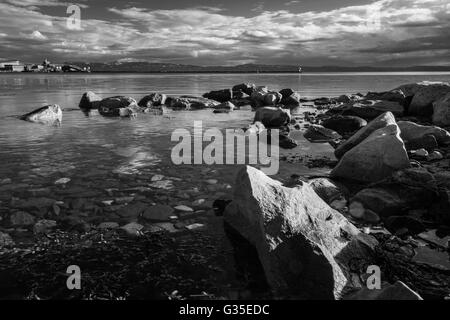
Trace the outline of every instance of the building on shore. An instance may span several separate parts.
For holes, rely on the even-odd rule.
[[[25,71],[25,66],[22,64],[21,64],[19,60],[13,60],[11,61],[0,61],[0,72],[21,72]]]

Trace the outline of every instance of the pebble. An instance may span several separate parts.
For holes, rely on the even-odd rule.
[[[129,197],[123,197],[115,198],[114,201],[116,204],[126,204],[133,201],[134,199],[135,198],[131,196]]]
[[[443,155],[438,151],[434,151],[427,156],[427,161],[443,160],[441,159],[443,159]]]
[[[178,231],[174,226],[172,223],[156,223],[151,225],[159,228],[165,231],[167,231],[173,233],[178,232]]]
[[[152,183],[153,182],[159,181],[163,180],[164,176],[162,175],[157,175],[159,174],[155,175],[151,178]]]
[[[26,226],[33,225],[35,222],[35,217],[30,214],[26,212],[21,211],[13,213],[10,217],[10,221],[13,226]]]
[[[213,185],[218,183],[218,180],[214,179],[209,179],[205,181],[208,182],[206,183]]]
[[[35,234],[47,233],[52,230],[51,229],[55,228],[57,224],[56,221],[52,220],[47,220],[43,219],[45,220],[40,220],[34,225],[33,230]]]
[[[194,230],[200,229],[205,227],[205,225],[203,224],[197,223],[193,223],[195,224],[188,225],[187,224],[186,229],[193,231]]]
[[[14,242],[10,235],[6,233],[0,231],[0,248],[5,246],[9,246],[14,245]]]
[[[121,227],[128,235],[133,236],[138,236],[142,234],[142,230],[144,227],[144,226],[140,224],[135,222],[131,222]]]
[[[97,228],[102,229],[115,229],[119,227],[119,224],[115,222],[104,222],[100,223],[97,227]]]
[[[111,206],[113,204],[114,200],[105,200],[100,202],[102,203],[102,204],[106,206]]]
[[[150,187],[160,189],[169,190],[174,188],[173,183],[171,180],[162,180],[149,184]]]
[[[57,185],[66,184],[72,180],[69,178],[62,178],[55,181],[56,186]]]
[[[4,179],[0,180],[0,185],[3,185],[12,183],[12,180],[9,178]]]
[[[414,153],[415,156],[426,158],[429,154],[428,151],[422,148],[423,149],[416,150]]]
[[[191,212],[195,211],[191,208],[187,206],[183,205],[178,205],[180,206],[176,206],[175,209],[176,210],[184,212]]]
[[[352,202],[349,207],[349,212],[351,216],[357,219],[360,219],[364,217],[364,214],[365,210],[362,204],[358,202]]]

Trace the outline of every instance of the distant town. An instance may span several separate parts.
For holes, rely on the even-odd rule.
[[[42,73],[65,72],[89,72],[91,71],[89,66],[80,67],[75,65],[69,64],[52,64],[49,60],[45,59],[41,64],[22,64],[19,60],[5,61],[0,61],[0,72],[38,72]]]

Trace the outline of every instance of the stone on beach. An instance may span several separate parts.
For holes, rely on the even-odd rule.
[[[334,116],[323,121],[322,124],[323,127],[333,130],[342,135],[343,134],[356,131],[367,125],[367,121],[359,117],[353,116]]]
[[[255,84],[247,83],[243,83],[238,85],[233,86],[232,91],[241,91],[248,95],[249,96],[256,90],[256,86]]]
[[[377,100],[394,101],[399,103],[402,104],[404,103],[406,97],[402,90],[396,89],[398,90],[394,90],[385,92],[369,92],[365,97],[365,99],[370,100]]]
[[[213,108],[219,105],[220,103],[214,100],[208,99],[203,97],[199,97],[184,95],[179,97],[181,99],[185,100],[190,103],[189,104],[189,109],[196,110],[209,108]]]
[[[315,299],[339,299],[347,289],[359,287],[350,271],[350,262],[354,259],[370,260],[368,255],[377,242],[371,237],[363,234],[338,212],[330,207],[306,184],[292,188],[283,187],[280,182],[273,180],[257,169],[247,166],[238,173],[234,191],[234,200],[227,208],[224,215],[225,221],[255,247],[269,284],[276,293],[300,295]]]
[[[450,133],[444,129],[434,126],[430,126],[420,125],[413,122],[407,121],[398,121],[398,125],[401,131],[401,136],[404,141],[417,141],[418,139],[422,139],[428,135],[434,136],[436,140],[439,145],[446,145],[450,144]]]
[[[62,120],[62,111],[59,105],[53,104],[55,105],[48,105],[37,109],[20,117],[21,120],[23,120],[35,123],[51,125],[60,125]]]
[[[98,109],[98,107],[102,98],[98,95],[91,91],[87,91],[89,92],[84,93],[79,103],[79,108],[85,110]]]
[[[399,103],[394,101],[372,100],[362,100],[360,101],[354,102],[348,105],[344,105],[342,115],[351,115],[360,117],[367,120],[370,120],[375,118],[386,112],[390,112],[396,116],[402,116],[404,113],[404,107]]]
[[[409,114],[413,115],[422,116],[431,116],[433,113],[433,103],[439,100],[450,92],[450,84],[446,83],[435,83],[424,86],[417,90],[414,95],[408,109]]]
[[[433,124],[444,126],[450,126],[450,93],[447,93],[446,95],[437,100],[433,103],[433,114],[432,118]]]
[[[267,128],[276,128],[287,125],[291,122],[291,116],[289,110],[282,109],[278,107],[262,107],[257,109],[255,114],[254,123],[260,122]]]
[[[220,103],[230,101],[232,98],[233,100],[233,91],[230,89],[222,89],[224,90],[211,91],[207,93],[204,94],[203,97],[206,98],[220,102]]]
[[[334,141],[339,139],[342,138],[338,133],[332,130],[326,128],[320,125],[310,125],[304,134],[305,139],[306,139],[311,142],[320,142],[318,143]]]
[[[390,112],[386,112],[379,116],[373,120],[367,125],[362,128],[347,140],[336,148],[335,155],[337,158],[341,158],[344,154],[367,138],[374,132],[379,129],[395,123],[395,119],[394,115]]]
[[[280,93],[276,92],[268,92],[264,97],[264,105],[267,106],[274,106],[278,105],[281,101],[282,100],[282,96]]]
[[[338,164],[331,172],[331,176],[364,182],[376,182],[391,175],[395,171],[410,167],[409,159],[403,142],[400,136],[400,129],[396,124],[392,124],[372,132],[368,137],[344,154]]]

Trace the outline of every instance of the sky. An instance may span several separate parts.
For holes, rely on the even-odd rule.
[[[139,0],[128,1],[110,0],[78,0],[74,2],[59,0],[0,0],[0,60],[17,59],[27,63],[40,62],[45,58],[56,63],[69,61],[92,62],[116,62],[140,61],[202,65],[234,65],[250,63],[313,66],[333,65],[340,66],[382,66],[391,67],[425,65],[437,65],[450,66],[450,0],[262,0],[161,0],[157,1]],[[74,11],[68,12],[68,6],[76,5],[80,11],[79,29]]]

